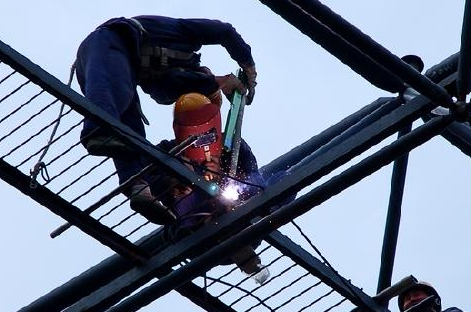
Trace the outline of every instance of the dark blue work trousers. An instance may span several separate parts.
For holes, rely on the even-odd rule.
[[[138,84],[138,61],[135,55],[138,49],[124,40],[122,34],[114,30],[104,27],[100,27],[90,34],[81,44],[77,53],[77,66],[76,71],[79,84],[83,93],[86,98],[109,114],[129,127],[140,135],[145,137],[145,131],[139,108],[140,103],[136,88]],[[160,104],[172,104],[180,95],[190,92],[198,92],[206,95],[210,95],[218,90],[218,86],[213,75],[204,67],[199,67],[199,62],[195,67],[187,68],[176,67],[167,69],[160,75],[152,80],[139,82],[144,92],[148,94]],[[132,160],[113,159],[121,183],[140,171],[148,161],[138,157]],[[86,117],[82,134],[82,138],[94,131],[101,131],[94,122]]]
[[[117,33],[106,28],[98,28],[87,37],[80,46],[77,55],[77,78],[83,94],[89,100],[112,116],[128,126],[139,134],[145,137],[145,130],[138,107],[139,99],[136,88],[137,84],[136,72],[132,67],[130,53],[124,42]],[[137,157],[135,160],[127,160],[113,159],[121,183],[142,169],[142,161]],[[94,130],[99,133],[98,126],[86,117],[82,134],[82,138]]]

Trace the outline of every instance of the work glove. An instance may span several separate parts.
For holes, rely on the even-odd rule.
[[[252,103],[255,93],[255,88],[257,84],[256,80],[257,74],[256,70],[255,65],[250,65],[252,66],[244,66],[242,67],[245,80],[248,90],[246,105],[250,105]]]
[[[237,90],[243,94],[247,91],[244,85],[233,73],[223,76],[215,76],[216,81],[218,84],[221,90],[226,97],[226,98],[231,99],[232,95],[235,90]]]

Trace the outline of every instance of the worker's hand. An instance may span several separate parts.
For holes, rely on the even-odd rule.
[[[224,95],[230,100],[234,90],[238,90],[241,94],[245,94],[246,90],[247,91],[244,85],[233,73],[223,76],[215,76],[216,81]]]
[[[255,88],[257,84],[256,80],[257,74],[256,70],[255,65],[250,65],[252,66],[244,66],[242,67],[244,75],[245,74],[248,91],[246,105],[250,105],[252,103],[255,93]]]

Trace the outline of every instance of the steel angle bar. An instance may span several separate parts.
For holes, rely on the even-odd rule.
[[[344,136],[341,141],[338,137],[335,144],[331,142],[329,146],[325,146],[306,158],[290,169],[292,173],[298,172],[302,174],[306,165],[311,163],[315,160],[317,163],[321,164],[325,161],[330,159],[336,162],[347,162],[338,154],[349,153],[355,153],[359,154],[388,136],[396,132],[402,127],[412,122],[436,106],[423,96],[418,96],[404,105],[399,107],[390,113],[371,123],[362,129],[348,129],[354,133],[352,136]],[[336,168],[342,164],[334,165]],[[371,118],[370,115],[364,118]]]
[[[455,146],[468,156],[471,157],[471,127],[467,124],[463,124],[455,122],[448,127],[443,131],[441,135],[453,145]]]
[[[323,24],[318,21],[290,1],[284,0],[259,0],[282,17],[326,50],[374,85],[379,88],[386,90],[392,93],[400,92],[405,89],[404,83],[396,76],[374,61],[369,57]]]
[[[135,267],[135,263],[117,254],[115,254],[102,261],[98,264],[79,275],[28,305],[19,310],[19,312],[59,312],[63,310],[89,294],[112,281],[117,277]],[[226,312],[233,312],[235,311],[200,287],[192,283],[188,283],[176,289],[176,291],[207,311]],[[135,243],[142,249],[151,254],[160,248],[164,242],[161,231],[157,230],[152,233],[140,239]]]
[[[401,211],[408,160],[408,152],[395,160],[391,180],[391,186],[388,210],[382,247],[380,270],[378,279],[377,294],[391,285],[391,281],[393,269],[398,236],[401,216]],[[410,132],[412,128],[412,124],[410,124],[399,131],[398,138],[399,138]]]
[[[69,306],[97,289],[110,282],[120,275],[128,271],[136,265],[134,262],[118,254],[114,254],[60,286],[20,310],[19,312],[41,312],[45,311],[52,312],[58,312]],[[145,236],[134,243],[149,254],[153,254],[163,246],[164,242],[162,227]]]
[[[40,185],[36,188],[30,188],[30,178],[4,161],[0,159],[0,178],[12,185],[22,192],[50,210],[76,226],[86,233],[124,257],[139,262],[144,262],[149,255],[133,244],[129,241],[91,217],[85,214],[79,209],[48,189]]]
[[[0,59],[49,93],[81,114],[108,128],[113,134],[125,141],[138,151],[143,153],[164,170],[168,170],[176,175],[185,182],[190,184],[211,195],[215,195],[215,188],[213,183],[209,183],[189,170],[185,165],[181,163],[173,157],[157,149],[151,144],[130,128],[117,120],[66,85],[34,63],[1,41],[0,42]]]
[[[186,265],[181,267],[130,297],[110,309],[109,312],[128,312],[135,311],[148,304],[186,282],[195,278],[219,263],[222,255],[228,255],[251,242],[261,239],[273,231],[328,199],[388,164],[401,155],[422,144],[438,134],[454,120],[451,116],[438,117],[423,125],[355,165],[292,202],[282,207],[253,225],[241,231],[194,259]],[[81,310],[77,309],[73,311],[94,311],[94,307],[89,305],[86,309],[83,305]],[[385,308],[378,306],[378,311],[388,311]]]
[[[471,23],[471,1],[467,0],[465,4],[461,38],[460,56],[458,66],[457,93],[459,100],[464,101],[466,96],[471,90]]]
[[[82,211],[86,214],[90,214],[103,205],[119,194],[120,194],[127,188],[135,181],[143,176],[151,173],[157,169],[156,165],[152,164],[149,164],[136,174],[132,176],[110,192],[101,198],[96,202]],[[178,155],[182,151],[187,148],[197,140],[197,136],[190,136],[182,142],[170,150],[168,154],[174,155]],[[55,238],[71,227],[71,223],[65,223],[59,227],[50,234],[51,238]]]
[[[255,196],[232,212],[222,216],[217,223],[207,225],[188,237],[177,242],[150,259],[137,270],[132,270],[118,278],[111,284],[98,290],[93,294],[79,302],[67,311],[92,311],[96,307],[100,307],[115,303],[143,285],[153,278],[160,268],[174,263],[187,256],[213,246],[217,240],[223,233],[236,232],[254,217],[261,214],[264,210],[305,187],[323,175],[328,173],[370,147],[374,142],[390,135],[404,125],[419,117],[425,111],[430,110],[430,103],[424,96],[420,96],[400,107],[377,122],[371,125],[349,138],[342,144],[303,166],[302,170],[287,176],[277,183],[266,188],[264,192]],[[274,229],[281,225],[273,224]]]
[[[352,114],[348,116],[336,124],[326,129],[320,133],[314,136],[307,141],[275,159],[260,169],[265,179],[268,178],[270,175],[282,170],[287,170],[300,161],[333,139],[371,113],[380,107],[396,98],[390,97],[381,97]]]
[[[357,305],[372,311],[379,311],[384,310],[368,295],[335,272],[329,267],[306,251],[300,246],[295,243],[289,238],[278,231],[274,231],[265,238],[266,241],[307,271],[311,274],[318,278],[324,283],[349,300],[353,303]]]
[[[364,53],[391,73],[419,92],[438,104],[447,107],[453,107],[454,103],[450,95],[446,92],[444,88],[434,83],[429,79],[421,74],[388,50],[365,34],[326,6],[317,0],[291,0],[312,16],[341,37],[349,42],[363,53]]]
[[[403,103],[403,99],[397,98],[386,103],[372,112],[368,115],[363,118],[358,122],[347,129],[338,136],[334,138],[329,142],[317,150],[308,157],[300,162],[296,165],[291,168],[293,171],[302,166],[308,161],[312,161],[312,160],[327,152],[336,146],[341,144],[354,135],[371,125],[378,122],[381,118],[390,113],[396,109]]]
[[[236,312],[235,310],[228,306],[220,300],[210,294],[204,289],[198,286],[193,283],[189,282],[175,289],[178,292],[183,296],[184,296],[200,307],[207,311],[216,312]]]

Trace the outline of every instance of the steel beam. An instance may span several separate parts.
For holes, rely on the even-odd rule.
[[[326,144],[346,130],[356,124],[362,119],[380,107],[395,99],[392,97],[381,97],[354,113],[345,118],[336,124],[319,133],[300,145],[285,153],[261,168],[260,170],[264,178],[268,178],[270,175],[283,170],[287,170],[307,156],[311,154],[321,147]]]
[[[471,1],[467,0],[465,5],[461,38],[460,56],[458,66],[457,91],[458,98],[463,101],[465,100],[466,96],[471,90],[471,23]]]
[[[290,167],[290,171],[294,171],[316,158],[329,151],[336,146],[341,144],[351,137],[367,127],[368,126],[376,122],[402,104],[403,104],[403,100],[396,98],[386,103],[360,120],[359,122],[353,125],[347,129],[338,136],[334,138],[329,142],[320,148],[291,168]]]
[[[81,274],[68,282],[33,302],[19,311],[24,312],[35,312],[44,311],[57,312],[62,310],[67,307],[116,278],[131,268],[132,264],[118,255],[114,255]],[[395,98],[387,97],[389,98],[380,98],[369,104],[363,108],[347,117],[337,124],[327,129],[284,155],[281,156],[268,164],[261,169],[265,175],[269,175],[280,170],[285,170],[287,169],[320,147],[334,138],[372,112]],[[159,234],[153,233],[135,243],[150,253],[153,254],[156,247],[163,244]],[[145,241],[145,245],[140,245],[139,241]],[[148,247],[150,243],[155,247]]]
[[[364,309],[373,311],[380,310],[377,303],[373,301],[371,297],[355,286],[348,280],[342,277],[336,272],[295,243],[289,238],[278,231],[275,231],[265,238],[266,241],[303,268],[310,273],[321,280],[321,281],[352,302],[357,302]]]
[[[334,12],[329,8],[317,0],[278,0],[269,2],[284,1],[293,2],[314,18],[337,34],[383,67],[390,73],[398,77],[407,84],[439,105],[447,107],[453,107],[454,103],[451,97],[444,88],[434,83],[426,77],[404,62],[398,57],[366,35],[353,25]]]
[[[152,258],[137,270],[132,270],[117,279],[111,284],[98,290],[93,294],[77,303],[67,311],[93,311],[95,307],[110,306],[123,298],[150,280],[161,267],[174,264],[184,257],[187,257],[213,246],[217,240],[225,233],[236,231],[241,228],[254,217],[261,214],[276,203],[290,196],[348,161],[384,138],[397,131],[403,126],[422,115],[425,111],[429,111],[432,105],[425,97],[420,96],[395,110],[346,140],[341,144],[312,161],[304,165],[302,170],[298,170],[287,176],[279,182],[266,188],[264,192],[255,196],[232,212],[222,216],[216,224],[209,224],[188,237],[181,240]]]
[[[123,274],[137,265],[133,262],[128,260],[117,254],[115,254],[91,268],[23,308],[18,312],[59,312],[63,310],[89,294],[112,281],[117,277]],[[235,311],[200,287],[192,283],[188,283],[174,290],[202,308],[208,311],[223,312],[233,312]],[[163,234],[161,230],[157,230],[152,233],[140,239],[136,244],[142,249],[151,254],[155,253],[160,249],[164,243]],[[167,271],[163,276],[169,273]]]
[[[108,312],[132,312],[137,310],[169,292],[175,287],[195,278],[219,263],[222,255],[229,256],[240,248],[264,237],[281,226],[287,223],[349,187],[358,182],[365,177],[386,165],[401,155],[424,143],[438,134],[454,120],[452,116],[442,116],[434,119],[404,136],[336,176],[301,197],[270,214],[251,226],[237,233],[191,261],[188,265],[183,266],[115,306],[111,308]],[[76,306],[72,311],[97,311],[97,302],[92,303],[96,298],[91,297],[83,302],[81,306]],[[379,305],[374,306],[374,301],[368,308],[373,311],[387,311],[387,309]],[[354,296],[353,303],[363,307],[366,303]]]
[[[19,312],[41,312],[45,311],[52,312],[59,312],[101,287],[112,281],[112,280],[136,266],[136,264],[118,254],[109,257],[58,287],[47,294],[39,298],[27,306],[23,307]],[[150,254],[155,254],[161,248],[164,243],[162,227],[145,236],[138,240],[135,244],[144,251]]]
[[[179,293],[184,296],[197,305],[207,311],[214,312],[236,312],[236,311],[221,301],[210,294],[204,289],[198,286],[193,283],[189,282],[175,289]]]
[[[396,76],[387,70],[382,66],[327,27],[315,19],[290,1],[282,0],[259,0],[318,44],[353,70],[377,87],[392,93],[400,92],[405,89],[404,83]]]
[[[201,176],[195,174],[191,171],[183,164],[170,155],[161,151],[130,128],[111,116],[106,112],[98,107],[63,83],[56,78],[4,43],[0,40],[0,59],[4,62],[49,93],[79,113],[93,120],[97,123],[106,127],[112,133],[127,143],[140,153],[149,157],[149,160],[160,166],[163,170],[168,171],[176,175],[182,182],[186,182],[195,187],[211,195],[215,194],[214,184],[206,182]]]
[[[82,211],[59,196],[55,194],[45,187],[39,185],[37,188],[30,188],[30,178],[4,161],[0,159],[0,178],[14,186],[23,193],[33,199],[40,204],[46,207],[53,212],[76,226],[84,232],[110,248],[119,254],[128,259],[142,263],[149,257],[149,255],[129,241],[88,215],[83,213]]]
[[[388,210],[383,241],[379,276],[378,280],[377,293],[379,293],[390,286],[393,271],[395,255],[400,224],[402,203],[408,162],[408,152],[394,161],[393,171],[391,181],[391,187]],[[412,128],[412,124],[410,124],[399,131],[398,138],[403,136],[410,132]]]
[[[40,312],[44,311],[57,312],[61,311],[102,286],[108,283],[133,267],[132,263],[118,255],[114,255],[103,261],[47,294],[36,300],[19,311],[24,312]],[[262,168],[264,175],[268,176],[280,170],[286,170],[317,149],[334,138],[366,116],[381,106],[394,99],[390,97],[380,98],[347,117],[335,125],[325,130],[304,143],[285,154],[279,157]],[[162,247],[163,243],[160,233],[156,231],[136,242],[136,244],[153,255],[158,247]]]

